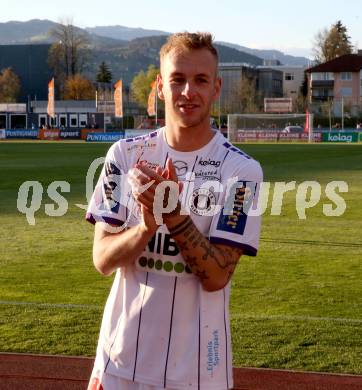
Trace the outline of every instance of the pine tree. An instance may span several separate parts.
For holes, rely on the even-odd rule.
[[[352,45],[346,28],[341,21],[338,21],[334,24],[333,24],[329,30],[325,29],[317,34],[316,39],[315,45],[314,49],[315,59],[317,63],[322,63],[336,58],[346,54],[351,54],[353,51],[353,45]]]
[[[99,68],[96,78],[96,81],[100,83],[111,83],[112,79],[112,74],[110,70],[108,65],[103,61],[100,65]]]

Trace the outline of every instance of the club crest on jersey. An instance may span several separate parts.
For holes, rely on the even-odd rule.
[[[212,214],[215,208],[216,202],[216,198],[213,192],[208,189],[204,188],[200,188],[193,191],[190,204],[190,208],[193,213],[200,216],[207,216]]]

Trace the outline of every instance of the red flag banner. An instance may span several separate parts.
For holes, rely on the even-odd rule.
[[[309,112],[307,109],[306,113],[306,117],[304,129],[304,133],[309,133],[309,127],[310,129],[309,120]]]
[[[48,98],[47,113],[50,117],[54,118],[55,116],[55,107],[54,88],[54,78],[52,78],[50,82],[48,84]]]
[[[123,117],[123,107],[122,88],[122,81],[121,79],[117,81],[114,86],[115,88],[114,94],[115,112],[115,117]]]
[[[151,91],[148,98],[148,106],[147,111],[149,116],[155,116],[156,114],[156,85],[157,85],[156,81],[153,81],[151,84]]]

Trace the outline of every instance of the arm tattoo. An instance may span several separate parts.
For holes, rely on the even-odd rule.
[[[186,255],[185,258],[186,263],[191,267],[193,267],[197,266],[197,258],[195,257],[190,256]]]
[[[203,235],[200,232],[199,233],[195,227],[195,231],[193,236],[191,235],[189,239],[189,241],[192,247],[195,249],[204,239]]]
[[[197,232],[197,229],[193,226],[195,225],[191,225],[189,229],[188,229],[184,232],[183,236],[187,239],[191,238],[193,235],[193,234]]]
[[[218,249],[219,254],[221,255],[221,259],[215,259],[218,264],[220,268],[225,269],[231,266],[236,265],[241,255],[241,250],[237,248],[225,248],[225,247],[222,249]],[[236,259],[235,255],[236,255],[239,254],[239,255]]]
[[[210,243],[205,241],[201,241],[200,244],[200,246],[204,251],[205,252],[202,257],[203,260],[207,260],[209,256],[215,259],[216,259],[216,257],[213,249]]]
[[[180,235],[181,234],[189,228],[193,223],[191,219],[192,218],[185,218],[182,222],[173,228],[170,228],[169,230],[172,236]]]
[[[227,281],[228,280],[229,281],[234,272],[235,269],[242,254],[242,250],[238,248],[224,247],[223,248],[219,248],[219,247],[216,248],[220,254],[222,258],[221,264],[218,260],[214,259],[216,260],[218,265],[223,269],[227,269],[228,275]]]
[[[170,233],[177,230],[185,223],[186,219],[183,220],[178,224],[171,228],[169,228]]]
[[[242,253],[242,250],[238,248],[234,248],[223,245],[220,246],[211,244],[208,239],[201,234],[189,216],[173,228],[168,229],[175,240],[178,247],[185,261],[190,268],[194,275],[198,277],[202,282],[210,278],[205,262],[214,262],[225,274],[229,282]],[[198,250],[199,256],[193,256],[194,250]]]
[[[189,243],[185,242],[178,242],[177,245],[179,249],[181,252],[186,251],[190,250],[189,249],[187,244]]]
[[[195,274],[201,281],[201,283],[204,279],[205,280],[210,278],[208,277],[206,271],[203,271],[197,270],[196,269]]]

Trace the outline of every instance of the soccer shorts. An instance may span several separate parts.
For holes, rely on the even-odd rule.
[[[124,379],[120,377],[104,373],[101,380],[95,377],[91,378],[88,386],[88,390],[172,390],[171,388],[167,388],[138,383],[128,380]]]

